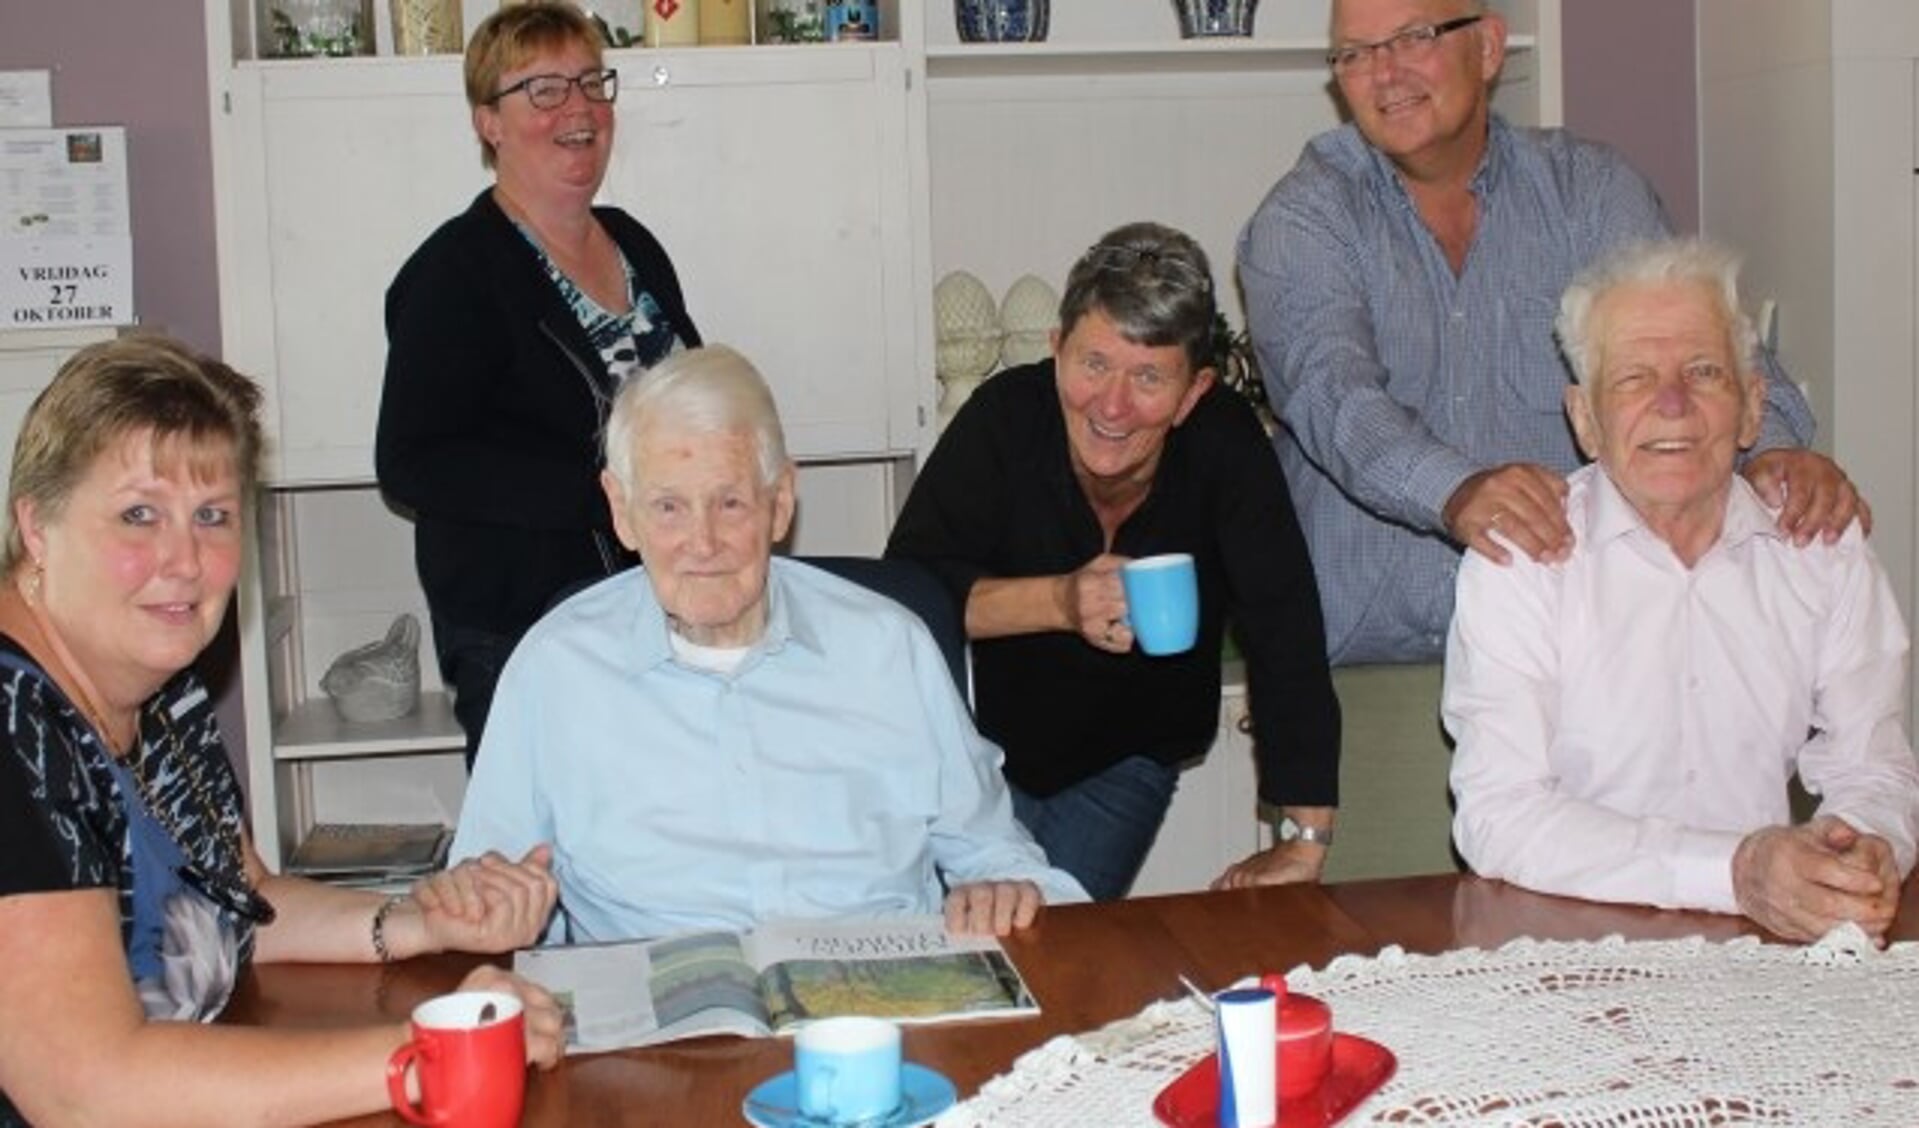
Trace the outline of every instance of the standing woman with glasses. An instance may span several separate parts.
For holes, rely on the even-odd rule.
[[[215,721],[213,698],[190,667],[222,624],[237,579],[260,449],[257,387],[229,369],[161,338],[127,337],[90,347],[73,356],[27,412],[12,459],[0,601],[0,960],[0,1124],[309,1124],[384,1108],[386,1057],[409,1038],[403,1015],[377,1028],[296,1031],[200,1026],[220,1012],[247,961],[375,962],[446,950],[505,952],[536,940],[557,896],[543,850],[516,864],[493,855],[441,872],[402,897],[339,889],[266,871],[247,834],[240,788]],[[465,986],[516,992],[526,1004],[528,1058],[550,1066],[559,1056],[561,1017],[551,997],[490,965],[468,975]]]
[[[479,26],[466,50],[465,85],[483,163],[495,171],[495,183],[426,240],[402,268],[387,294],[388,357],[376,446],[377,474],[385,495],[414,518],[417,566],[431,614],[440,667],[466,735],[469,767],[476,754],[499,670],[516,642],[561,591],[637,562],[615,537],[599,483],[599,435],[608,403],[624,377],[700,341],[665,249],[643,226],[618,208],[593,207],[613,146],[618,73],[605,67],[600,37],[590,19],[567,3],[535,2],[502,8]]]
[[[1215,384],[1214,287],[1206,255],[1189,236],[1153,223],[1135,223],[1108,233],[1073,265],[1061,304],[1051,359],[1000,373],[965,402],[927,461],[892,532],[887,555],[919,559],[939,573],[961,605],[974,659],[976,714],[981,731],[1002,746],[1016,812],[1050,857],[1098,899],[1115,899],[1129,890],[1165,817],[1183,765],[1204,755],[1217,732],[1222,647],[1229,618],[1245,655],[1262,798],[1292,819],[1305,835],[1233,867],[1219,882],[1316,880],[1331,836],[1338,779],[1339,713],[1327,670],[1320,611],[1310,563],[1269,441],[1246,402]],[[1136,649],[1118,569],[1128,558],[1187,552],[1195,559],[1201,612],[1197,644],[1184,654],[1150,657]]]

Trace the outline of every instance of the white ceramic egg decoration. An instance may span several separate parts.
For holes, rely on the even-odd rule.
[[[1058,296],[1044,280],[1029,274],[1014,281],[1001,303],[1000,316],[1004,332],[1000,355],[1000,362],[1008,367],[1032,363],[1051,355],[1051,331],[1057,327]]]

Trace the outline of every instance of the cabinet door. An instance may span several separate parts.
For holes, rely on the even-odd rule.
[[[912,272],[903,66],[896,43],[871,47],[775,48],[640,53],[618,61],[622,69],[619,142],[604,188],[608,197],[649,223],[671,251],[704,337],[733,345],[753,359],[774,386],[790,448],[797,457],[862,455],[914,448],[921,388],[914,376]]]
[[[838,48],[609,52],[622,77],[617,143],[602,195],[653,227],[675,260],[694,315],[708,339],[736,344],[759,364],[776,390],[796,456],[844,456],[913,449],[922,394],[915,381],[903,67],[896,43]],[[323,482],[368,479],[385,349],[381,299],[395,271],[421,240],[490,181],[479,162],[455,57],[241,64],[233,78],[231,190],[221,200],[226,247],[223,304],[231,362],[272,384],[278,481]]]

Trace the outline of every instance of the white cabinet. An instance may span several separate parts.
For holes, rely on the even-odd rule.
[[[10,330],[0,331],[0,445],[0,450],[11,452],[21,423],[32,402],[72,354],[89,345],[112,339],[120,330],[110,327],[93,328]],[[10,476],[10,463],[0,463],[0,497],[4,497]]]
[[[888,42],[609,52],[622,77],[617,144],[603,194],[653,227],[672,254],[704,336],[740,346],[773,382],[803,474],[795,551],[875,553],[932,430],[932,283],[949,269],[971,269],[998,294],[1028,271],[1059,285],[1070,262],[1107,227],[1157,217],[1200,237],[1228,290],[1236,229],[1311,134],[1339,120],[1324,66],[1324,5],[1267,4],[1251,41],[1182,41],[1166,0],[1056,3],[1049,43],[1010,45],[957,43],[949,0],[883,4]],[[258,557],[242,596],[242,659],[256,834],[269,863],[316,818],[451,818],[459,802],[458,737],[422,646],[429,696],[418,719],[380,729],[339,724],[316,685],[333,654],[379,636],[394,613],[424,610],[412,573],[409,531],[371,488],[371,447],[383,365],[382,293],[404,256],[484,185],[454,57],[250,61],[250,0],[207,0],[224,357],[267,385],[273,445]],[[1143,888],[1187,888],[1256,842],[1250,753],[1241,737],[1186,783]],[[1558,0],[1506,3],[1516,37],[1498,103],[1517,122],[1558,121]],[[469,28],[493,4],[466,0]]]
[[[1914,379],[1919,369],[1919,10],[1909,0],[1700,0],[1698,7],[1702,227],[1746,256],[1743,286],[1750,303],[1776,299],[1778,346],[1784,364],[1808,389],[1823,427],[1821,439],[1873,504],[1873,546],[1889,572],[1909,622],[1919,607],[1919,474],[1914,437],[1919,418]]]

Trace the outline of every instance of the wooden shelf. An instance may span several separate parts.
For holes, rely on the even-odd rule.
[[[283,761],[370,757],[459,750],[464,747],[464,734],[452,712],[451,697],[445,692],[423,692],[419,708],[413,714],[388,722],[361,724],[344,721],[330,699],[308,700],[280,717],[274,727],[274,758]]]

